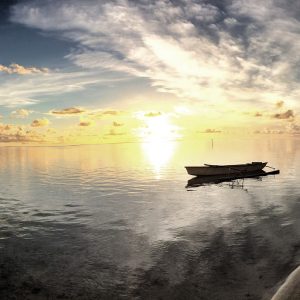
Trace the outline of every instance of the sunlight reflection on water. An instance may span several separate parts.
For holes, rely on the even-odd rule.
[[[155,141],[146,142],[142,143],[142,149],[150,163],[153,169],[156,174],[156,179],[160,179],[162,170],[168,163],[171,159],[178,143],[168,140],[153,140]]]

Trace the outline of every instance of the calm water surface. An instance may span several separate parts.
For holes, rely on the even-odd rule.
[[[299,139],[280,137],[251,137],[243,139],[215,136],[213,147],[210,138],[204,138],[197,142],[173,142],[65,147],[0,147],[0,299],[226,299],[269,299],[276,287],[300,262],[300,166]],[[227,184],[207,185],[194,188],[185,188],[189,178],[183,166],[207,163],[235,163],[260,160],[281,170],[281,175],[245,180],[244,187],[232,187]]]

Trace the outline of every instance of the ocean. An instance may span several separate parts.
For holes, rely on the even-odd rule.
[[[216,299],[269,299],[281,282],[300,263],[300,167],[299,138],[275,135],[228,136],[224,134],[204,135],[195,141],[159,141],[144,143],[70,146],[62,147],[0,147],[0,299]],[[242,182],[211,184],[187,188],[188,180],[192,178],[184,169],[185,165],[240,163],[252,161],[268,161],[268,165],[281,170],[279,175],[247,179]]]

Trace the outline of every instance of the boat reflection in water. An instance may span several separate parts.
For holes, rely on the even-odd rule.
[[[255,172],[244,172],[241,174],[235,174],[219,175],[203,176],[199,176],[192,178],[189,180],[187,182],[186,188],[193,187],[197,187],[209,184],[218,184],[224,182],[232,182],[236,181],[237,185],[235,186],[243,187],[243,179],[248,178],[259,178],[264,176],[273,175],[279,174],[281,172],[279,170],[276,170],[268,172],[263,171]],[[242,180],[242,183],[239,181]],[[231,186],[234,187],[234,185]]]

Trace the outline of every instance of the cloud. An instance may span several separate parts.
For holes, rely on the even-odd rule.
[[[272,114],[272,118],[280,119],[284,119],[289,120],[293,119],[295,115],[294,114],[293,110],[290,109],[285,112],[283,113],[277,113],[273,115]]]
[[[154,117],[162,115],[161,114],[161,112],[148,112],[150,113],[145,113],[144,116],[147,117]]]
[[[115,127],[120,127],[124,125],[121,123],[119,123],[115,121],[113,123],[114,128]]]
[[[105,110],[107,111],[103,111],[102,114],[105,115],[117,115],[121,112],[120,111],[112,110]]]
[[[221,133],[222,131],[221,130],[213,129],[207,128],[209,129],[207,129],[202,133]]]
[[[84,127],[90,126],[91,124],[91,122],[87,121],[81,121],[79,124],[79,126]]]
[[[44,101],[49,101],[49,96],[56,95],[62,95],[67,93],[80,91],[92,85],[106,86],[124,79],[110,74],[103,74],[103,72],[78,70],[73,68],[72,70],[57,70],[53,71],[51,70],[47,73],[34,73],[29,76],[3,76],[0,81],[0,105],[11,107],[30,105]]]
[[[9,124],[3,125],[1,124],[0,128],[3,132],[4,129],[4,131],[9,130],[11,130],[13,127],[14,126]]]
[[[29,116],[30,112],[29,110],[25,109],[19,109],[15,111],[13,111],[10,115],[11,117],[16,118],[25,118]]]
[[[260,112],[257,112],[253,115],[256,117],[262,117],[264,115]]]
[[[300,125],[294,123],[290,123],[286,128],[287,131],[291,133],[298,134],[300,133]]]
[[[29,67],[25,67],[21,65],[17,64],[11,64],[8,66],[0,65],[0,72],[3,72],[9,74],[27,75],[32,74],[48,73],[50,69],[46,68]]]
[[[59,110],[51,110],[50,113],[56,115],[75,115],[73,114],[77,115],[85,112],[85,110],[81,108],[75,107],[70,107],[68,108],[67,108]]]
[[[56,0],[36,1],[30,0],[16,4],[12,10],[11,21],[53,33],[76,42],[78,46],[65,57],[80,69],[93,72],[109,72],[147,79],[157,91],[171,93],[179,97],[200,100],[204,102],[225,102],[229,103],[244,102],[252,103],[253,99],[260,99],[261,103],[269,103],[271,98],[288,96],[286,101],[296,102],[300,95],[299,56],[300,44],[295,42],[300,38],[299,26],[300,22],[299,18],[300,8],[295,1],[255,0],[246,2],[242,0],[222,1],[198,1],[194,0],[176,1],[136,1],[122,0],[102,1]],[[86,85],[72,78],[81,88]],[[63,91],[63,85],[58,83],[59,88],[55,92]],[[28,95],[28,101],[33,98]]]
[[[44,142],[45,138],[44,134],[31,130],[26,130],[24,126],[22,126],[11,124],[0,124],[0,143],[16,143],[37,142]]]
[[[44,118],[42,119],[36,119],[32,121],[31,126],[32,127],[41,127],[48,126],[50,122],[49,121],[48,119]]]
[[[124,113],[123,111],[111,109],[108,109],[104,110],[97,110],[88,112],[88,117],[92,119],[100,119],[104,117],[114,116],[119,115]]]
[[[109,133],[106,134],[106,136],[120,136],[125,135],[125,132],[118,132],[114,129],[112,129],[114,128],[110,129]]]
[[[276,107],[278,108],[282,108],[284,104],[284,101],[280,100],[281,101],[276,102]]]

